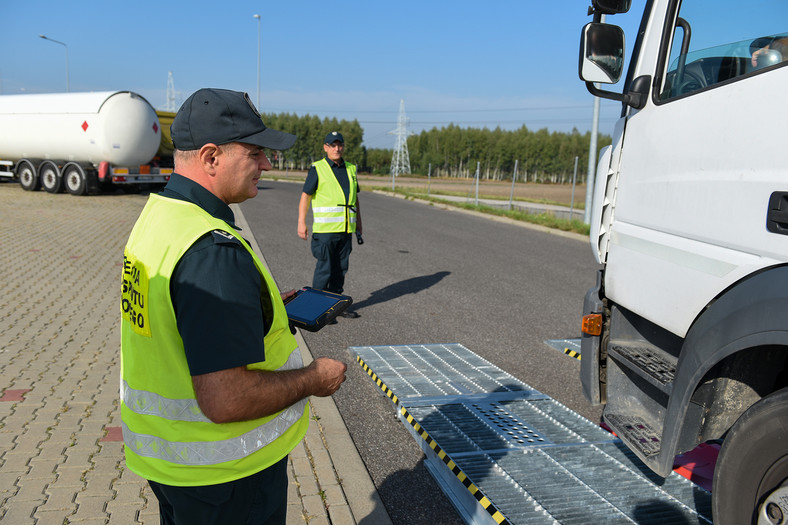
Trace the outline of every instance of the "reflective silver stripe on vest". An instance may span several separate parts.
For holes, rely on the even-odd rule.
[[[209,465],[242,459],[261,449],[275,440],[301,418],[308,400],[304,399],[286,409],[273,419],[243,435],[225,440],[205,442],[171,442],[155,436],[134,433],[123,423],[122,428],[124,443],[135,453],[141,456],[155,458],[177,464],[188,465]]]
[[[170,399],[155,393],[131,388],[125,380],[121,380],[120,390],[120,396],[127,408],[138,414],[155,416],[174,421],[201,422],[211,422],[200,409],[196,399]],[[290,355],[287,362],[278,369],[279,371],[301,368],[303,364],[299,349],[297,347]]]
[[[308,399],[303,399],[284,410],[275,417],[262,425],[240,436],[221,441],[199,442],[172,442],[153,435],[133,433],[124,422],[122,426],[124,443],[139,456],[158,458],[173,463],[188,465],[207,465],[241,459],[252,454],[275,440],[301,418]],[[195,399],[169,399],[154,393],[132,389],[125,381],[121,381],[121,397],[125,406],[136,413],[156,416],[171,420],[194,422],[211,422],[202,412]],[[301,368],[304,364],[298,347],[291,352],[287,362],[277,370],[286,370]]]
[[[207,422],[211,421],[201,412],[196,399],[170,399],[155,393],[142,390],[131,389],[126,381],[122,379],[120,389],[121,399],[128,408],[138,414],[158,416],[168,420],[196,422]]]
[[[345,216],[340,216],[338,217],[314,217],[314,223],[345,223]],[[351,224],[356,222],[356,217],[351,215],[350,220]]]
[[[344,213],[345,208],[342,206],[335,207],[313,207],[313,213]]]

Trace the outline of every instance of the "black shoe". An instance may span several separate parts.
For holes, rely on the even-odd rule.
[[[357,312],[353,311],[347,311],[347,310],[343,312],[338,315],[345,318],[349,318],[353,319],[361,317],[360,316]]]

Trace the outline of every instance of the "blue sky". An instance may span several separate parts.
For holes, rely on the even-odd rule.
[[[132,90],[143,95],[157,108],[165,107],[168,72],[172,72],[178,104],[200,87],[218,87],[246,91],[257,102],[258,13],[261,39],[260,111],[359,120],[365,131],[366,146],[392,148],[400,100],[404,100],[411,132],[454,124],[465,127],[548,129],[554,131],[589,130],[592,122],[593,100],[576,74],[580,27],[591,19],[585,14],[589,0],[509,1],[474,2],[463,0],[379,2],[370,1],[320,2],[312,0],[269,1],[175,2],[88,0],[0,0],[0,94],[64,92],[66,88],[65,47],[39,38],[40,33],[68,45],[70,91]],[[602,100],[600,132],[610,133],[621,106]],[[638,15],[629,14],[607,19],[624,24],[630,50]],[[632,12],[641,10],[643,1],[634,0]]]

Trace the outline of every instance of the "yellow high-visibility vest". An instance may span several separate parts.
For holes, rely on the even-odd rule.
[[[176,264],[193,243],[209,231],[220,230],[239,239],[250,254],[265,283],[274,312],[273,321],[264,338],[265,361],[248,365],[248,369],[273,370],[297,369],[303,366],[296,340],[290,332],[286,312],[275,282],[251,248],[230,225],[189,202],[151,195],[131,233],[124,254],[121,306],[121,414],[127,466],[134,472],[146,479],[173,486],[195,486],[228,482],[257,473],[284,458],[302,439],[308,427],[308,402],[304,400],[276,414],[250,421],[216,424],[209,420],[198,407],[170,295],[170,281]]]
[[[318,177],[318,187],[311,201],[313,216],[313,233],[351,233],[356,231],[356,211],[357,187],[356,166],[350,163],[345,162],[348,176],[349,191],[346,197],[328,162],[325,158],[313,164],[316,169]]]

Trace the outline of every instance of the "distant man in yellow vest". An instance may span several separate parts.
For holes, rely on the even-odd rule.
[[[345,276],[348,270],[349,256],[352,250],[352,234],[356,232],[360,244],[362,228],[361,216],[358,198],[359,189],[356,174],[356,166],[343,160],[344,146],[343,136],[334,130],[325,137],[323,148],[327,156],[312,165],[305,180],[299,205],[298,226],[298,236],[305,240],[309,237],[306,222],[307,213],[311,203],[313,218],[311,250],[317,261],[311,287],[336,293],[343,293]],[[357,317],[358,313],[345,311],[343,317]]]
[[[287,503],[287,456],[305,435],[309,420],[308,396],[330,396],[345,379],[346,364],[320,357],[304,368],[296,341],[290,331],[283,301],[295,292],[281,293],[260,259],[240,235],[230,205],[255,197],[261,172],[273,168],[262,148],[283,150],[293,146],[295,136],[265,127],[248,94],[220,89],[202,89],[191,95],[179,110],[171,126],[176,171],[161,194],[151,195],[130,235],[124,251],[121,308],[121,410],[127,467],[148,481],[159,502],[162,525],[227,524],[285,524]]]

